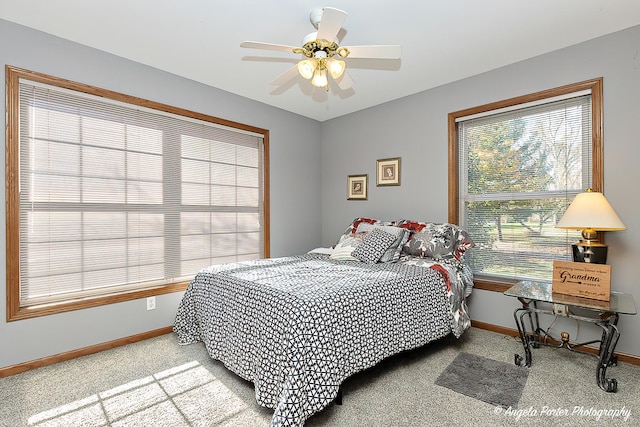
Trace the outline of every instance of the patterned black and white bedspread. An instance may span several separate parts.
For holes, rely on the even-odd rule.
[[[470,324],[464,303],[463,285],[448,277],[447,270],[436,264],[426,267],[406,263],[366,264],[361,262],[332,260],[326,255],[312,253],[299,256],[269,259],[212,266],[199,272],[188,288],[179,306],[174,326],[180,345],[202,340],[212,358],[219,360],[239,376],[254,383],[256,400],[260,405],[275,409],[271,426],[301,426],[309,416],[321,410],[334,400],[343,381],[355,373],[370,367],[389,356],[405,350],[416,348],[453,332],[458,337]]]

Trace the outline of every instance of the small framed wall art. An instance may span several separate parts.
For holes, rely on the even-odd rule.
[[[348,179],[347,200],[367,200],[368,196],[368,174],[362,174],[360,175],[348,175]]]
[[[398,156],[398,158],[393,158],[383,159],[377,160],[377,177],[376,186],[400,186],[400,170],[401,160]]]

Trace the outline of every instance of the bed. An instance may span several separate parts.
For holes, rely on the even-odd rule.
[[[451,224],[437,224],[404,220],[390,222],[367,218],[356,218],[347,228],[334,247],[316,250],[300,255],[209,266],[200,271],[188,287],[178,308],[173,329],[181,345],[203,341],[210,356],[244,379],[254,383],[256,401],[262,406],[274,409],[272,426],[302,426],[310,416],[326,407],[338,397],[341,383],[351,375],[373,366],[390,355],[419,347],[453,333],[458,338],[471,325],[465,300],[473,285],[470,269],[464,260],[464,252],[474,245],[466,232]]]

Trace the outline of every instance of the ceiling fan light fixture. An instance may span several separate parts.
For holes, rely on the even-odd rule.
[[[304,78],[308,80],[312,78],[315,70],[317,66],[317,62],[313,59],[308,59],[300,61],[297,65],[298,71],[300,75]]]
[[[328,83],[328,82],[326,74],[326,69],[316,69],[313,78],[311,82],[313,86],[320,87],[327,87]]]
[[[330,74],[333,79],[337,79],[341,77],[345,70],[345,61],[337,60],[333,58],[329,58],[326,63],[326,66]]]
[[[400,59],[401,46],[393,45],[372,45],[344,47],[338,45],[339,35],[347,15],[345,11],[330,7],[310,11],[310,20],[316,30],[308,34],[303,38],[301,47],[252,41],[243,41],[240,46],[244,48],[262,49],[288,52],[304,56],[298,62],[274,80],[272,84],[281,84],[297,74],[310,81],[315,87],[324,87],[329,90],[328,81],[330,77],[334,79],[338,87],[343,91],[352,88],[354,83],[346,69],[344,59],[348,57],[353,58],[367,59],[396,60]]]

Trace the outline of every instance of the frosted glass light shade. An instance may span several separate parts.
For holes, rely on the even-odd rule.
[[[345,70],[345,62],[340,60],[333,59],[332,57],[327,60],[326,66],[330,74],[333,79],[337,79],[341,77]]]
[[[315,71],[311,84],[312,83],[314,86],[319,87],[326,87],[328,82],[327,80],[326,71],[325,69],[319,69]]]
[[[301,76],[307,80],[312,78],[317,64],[314,58],[300,61],[297,65],[298,71]]]
[[[588,190],[586,192],[578,194],[556,226],[556,228],[581,230],[590,229],[600,231],[608,231],[623,230],[627,229],[602,193]]]

